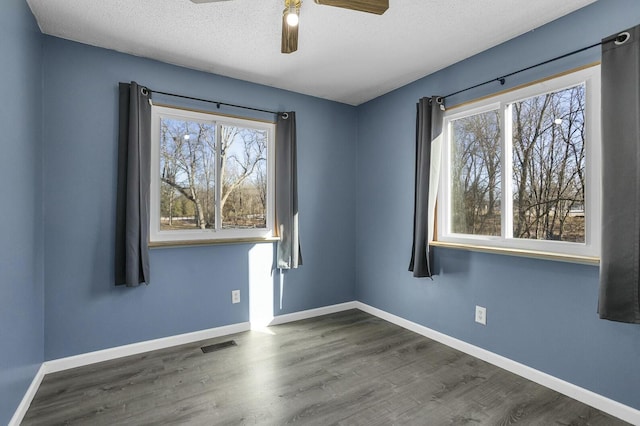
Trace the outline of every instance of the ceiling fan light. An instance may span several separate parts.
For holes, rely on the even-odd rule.
[[[300,17],[297,15],[300,13],[296,5],[295,1],[290,0],[289,5],[287,9],[285,9],[285,16],[287,23],[290,27],[296,27],[300,21]]]
[[[299,22],[299,17],[295,10],[293,12],[289,11],[287,12],[286,16],[286,20],[287,24],[291,27],[295,27],[297,26]]]
[[[297,51],[298,45],[299,15],[301,3],[301,0],[285,0],[285,8],[282,17],[282,29],[281,52],[287,54]]]

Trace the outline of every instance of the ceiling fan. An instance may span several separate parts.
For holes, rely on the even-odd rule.
[[[281,53],[291,53],[296,51],[298,47],[298,19],[302,2],[301,0],[284,0],[285,6],[282,17],[282,28]],[[314,0],[316,4],[331,6],[381,15],[389,8],[389,0]],[[199,4],[226,1],[231,0],[190,0],[194,3]]]

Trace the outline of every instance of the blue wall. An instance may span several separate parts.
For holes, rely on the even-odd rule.
[[[640,381],[640,327],[599,320],[597,315],[598,267],[439,248],[435,248],[435,260],[439,275],[433,280],[412,278],[407,270],[410,256],[413,212],[413,172],[415,141],[415,104],[421,96],[443,95],[597,42],[602,38],[640,23],[640,3],[636,0],[601,0],[572,14],[358,107],[359,122],[356,244],[358,300],[538,369],[636,408],[640,409],[640,393],[637,388]],[[447,100],[449,106],[500,90],[599,60],[598,48],[508,79],[506,86],[490,85]],[[475,304],[487,307],[488,326],[474,324]]]
[[[357,116],[354,107],[254,84],[195,71],[46,36],[44,46],[44,173],[46,302],[45,319],[45,359],[52,359],[120,345],[230,324],[249,321],[249,244],[151,250],[151,285],[138,288],[114,288],[112,270],[114,245],[117,132],[117,83],[135,80],[154,89],[273,110],[295,110],[297,114],[299,166],[300,221],[304,266],[286,274],[282,311],[274,301],[276,315],[354,300],[355,216],[355,159]],[[231,289],[240,289],[244,299],[237,305],[231,305]]]
[[[2,208],[2,219],[0,223],[0,343],[0,424],[7,424],[32,380],[43,359],[43,321],[42,234],[41,167],[42,161],[41,134],[42,38],[25,0],[5,0],[0,3],[0,127],[0,201]]]

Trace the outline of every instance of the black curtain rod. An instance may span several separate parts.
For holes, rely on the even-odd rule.
[[[147,87],[150,92],[168,96],[186,99],[215,104],[219,108],[221,106],[225,106],[255,111],[273,114],[277,115],[281,113],[278,112],[262,109],[233,104],[205,99],[176,94],[154,90]]]
[[[503,86],[505,83],[507,78],[522,72],[562,59],[603,44],[606,42],[602,41],[576,50],[530,66],[507,74],[497,78],[492,79],[452,93],[442,97],[444,99],[476,88],[488,84],[495,82],[499,82]],[[608,41],[614,41],[617,43],[621,44],[627,41],[630,37],[629,33],[623,32],[618,35],[615,39]]]

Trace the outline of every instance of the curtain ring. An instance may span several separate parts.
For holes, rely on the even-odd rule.
[[[629,32],[623,32],[619,34],[618,35],[615,40],[615,44],[617,45],[621,45],[627,42],[630,38],[631,37]]]
[[[147,88],[146,87],[142,87],[141,90],[142,95],[147,96],[149,92]]]
[[[283,115],[281,115],[284,120],[285,118],[285,120],[289,118],[289,114],[285,112],[283,113],[281,114]]]

